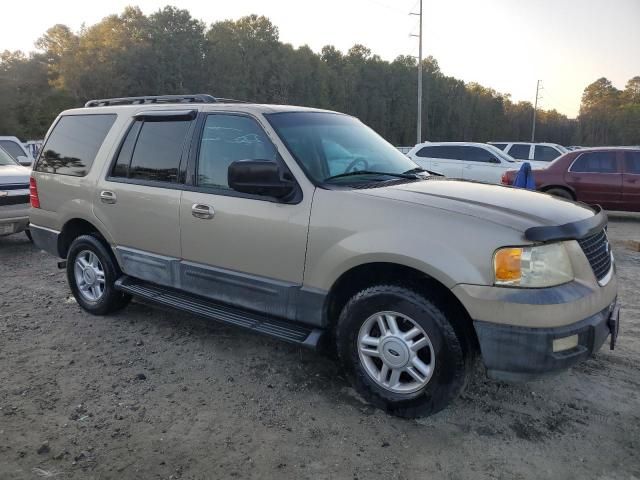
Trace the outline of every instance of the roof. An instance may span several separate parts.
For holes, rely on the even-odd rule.
[[[315,112],[338,113],[333,111],[307,107],[287,105],[262,104],[244,103],[221,103],[176,103],[140,104],[118,105],[87,107],[66,110],[60,115],[97,114],[107,114],[129,112],[133,115],[140,112],[155,110],[162,110],[167,111],[178,110],[217,111],[244,112],[256,114],[263,114],[285,112]]]

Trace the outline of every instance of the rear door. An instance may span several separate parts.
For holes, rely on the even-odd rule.
[[[167,286],[178,286],[177,267],[181,256],[179,214],[180,199],[182,192],[181,163],[189,142],[188,138],[194,127],[195,111],[184,110],[167,112],[155,111],[138,115],[132,122],[111,164],[99,181],[94,200],[94,213],[112,235],[123,272],[133,276]]]
[[[626,151],[624,154],[624,170],[623,174],[622,201],[623,204],[622,209],[629,211],[640,211],[640,151]]]
[[[622,198],[622,174],[616,151],[583,152],[573,161],[565,175],[565,182],[573,188],[576,193],[577,200],[593,205],[598,204],[607,209],[615,210],[621,208]]]
[[[524,160],[526,161],[531,159],[531,151],[532,147],[530,144],[518,143],[514,143],[508,148],[507,153],[512,157],[519,160]]]
[[[432,157],[433,153],[433,146],[426,146],[419,149],[418,151],[411,155],[411,159],[415,162],[421,167],[427,170],[431,170]]]
[[[437,145],[435,146],[429,147],[429,154],[431,158],[431,166],[430,170],[448,177],[457,178],[462,178],[463,161],[461,159],[461,154],[458,150],[458,146],[450,145]]]
[[[545,145],[534,145],[533,160],[531,163],[532,167],[537,168],[546,168],[550,163],[561,155],[561,153],[553,147]]]
[[[500,183],[501,175],[506,170],[498,158],[489,151],[477,146],[459,146],[460,155],[464,157],[463,176],[461,177],[465,179],[492,183]]]

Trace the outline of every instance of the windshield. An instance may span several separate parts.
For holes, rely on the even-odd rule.
[[[0,147],[0,166],[5,166],[10,165],[15,167],[16,163],[13,159],[5,150]]]
[[[488,145],[490,151],[499,158],[504,160],[508,162],[516,162],[516,160],[512,157],[499,148],[491,144],[487,144],[487,147]]]
[[[397,176],[420,167],[371,129],[355,118],[346,115],[320,112],[294,112],[285,113],[266,114],[266,117],[290,151],[311,178],[317,183],[334,182],[348,182],[370,180],[372,175],[380,177],[385,173]]]

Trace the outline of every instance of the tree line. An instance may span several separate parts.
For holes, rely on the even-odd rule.
[[[191,16],[187,10],[168,6],[150,15],[144,15],[138,7],[128,7],[119,15],[112,15],[77,32],[60,23],[48,29],[36,44],[37,50],[29,54],[5,51],[0,56],[0,133],[16,135],[24,139],[42,138],[53,119],[63,109],[80,106],[89,99],[157,94],[205,93],[255,102],[295,104],[337,110],[357,116],[395,145],[415,144],[417,63],[414,57],[400,56],[389,63],[362,45],[355,45],[345,53],[328,44],[318,54],[306,46],[296,48],[279,40],[278,28],[263,16],[251,15],[235,20],[220,21],[208,26]],[[423,87],[426,94],[423,110],[423,137],[433,141],[527,140],[530,136],[533,108],[531,102],[513,102],[509,96],[475,83],[467,83],[442,73],[435,58],[429,57],[423,61]],[[630,80],[624,91],[619,91],[604,77],[585,88],[579,118],[570,119],[555,110],[537,110],[536,140],[567,144],[640,144],[640,79],[639,75]]]

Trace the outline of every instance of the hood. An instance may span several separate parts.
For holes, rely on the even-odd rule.
[[[520,189],[489,184],[440,178],[434,178],[429,180],[369,189],[354,190],[360,194],[381,197],[448,211],[478,218],[523,232],[530,227],[563,225],[593,217],[596,212],[585,205],[557,198],[547,194]]]
[[[25,167],[18,165],[0,165],[0,186],[8,184],[28,184],[30,176],[31,170]]]

